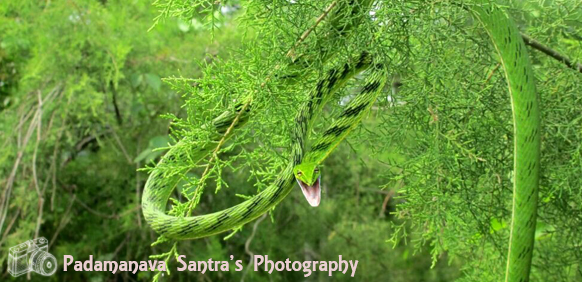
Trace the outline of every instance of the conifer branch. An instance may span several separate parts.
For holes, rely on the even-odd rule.
[[[195,206],[196,200],[191,200],[196,198],[202,191],[203,184],[208,176],[208,174],[210,171],[212,162],[214,161],[216,157],[218,152],[224,143],[228,138],[229,134],[238,122],[242,113],[244,113],[248,107],[252,99],[248,99],[243,106],[230,125],[213,151],[211,157],[206,165],[192,198],[191,199],[186,210],[186,214],[190,214]],[[314,24],[302,34],[302,35],[288,52],[286,56],[294,60],[295,53],[295,49],[302,43],[337,4],[337,1],[334,1],[327,7],[323,14],[319,16]],[[264,80],[266,81],[270,80],[272,73]],[[275,70],[279,69],[279,64],[273,69]],[[263,87],[266,85],[264,81],[260,86]]]

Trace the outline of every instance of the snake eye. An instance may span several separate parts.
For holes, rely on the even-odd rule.
[[[301,171],[297,171],[297,176],[301,176],[302,174],[302,172]]]
[[[314,170],[315,173],[318,173],[319,171],[318,167],[317,169],[316,167]]]

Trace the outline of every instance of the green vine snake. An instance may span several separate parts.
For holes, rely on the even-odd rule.
[[[295,119],[295,128],[291,134],[293,142],[288,164],[271,185],[260,193],[239,204],[221,211],[203,215],[186,217],[171,216],[165,212],[168,199],[179,179],[165,176],[162,171],[154,168],[150,174],[142,196],[142,208],[145,219],[157,233],[171,239],[193,239],[212,235],[236,228],[257,218],[274,207],[290,193],[297,182],[309,204],[313,206],[319,205],[321,199],[320,172],[318,167],[359,122],[374,102],[386,83],[387,75],[386,66],[381,62],[376,62],[373,55],[364,52],[353,62],[344,64],[327,72],[310,93],[310,97],[298,110]],[[537,204],[540,163],[540,115],[533,74],[527,51],[516,26],[500,7],[487,1],[478,1],[467,7],[485,29],[498,55],[506,78],[513,114],[514,136],[514,156],[513,207],[506,275],[506,281],[517,282],[529,281],[537,213]],[[366,76],[363,86],[359,93],[345,108],[339,116],[307,151],[305,144],[314,121],[335,92],[343,87],[348,80],[365,70]],[[214,149],[221,138],[244,125],[249,117],[252,104],[248,107],[240,105],[215,118],[212,124],[212,141],[188,156],[195,162],[203,159]],[[175,146],[161,159],[161,163],[177,158],[184,154]]]

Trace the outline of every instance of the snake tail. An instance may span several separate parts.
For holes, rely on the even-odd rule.
[[[525,282],[529,280],[533,252],[537,213],[539,176],[540,166],[540,113],[538,99],[536,92],[533,72],[526,47],[515,24],[502,9],[488,1],[481,1],[483,5],[476,5],[470,8],[476,17],[485,28],[499,56],[509,89],[513,117],[514,131],[514,169],[512,215],[505,282]]]

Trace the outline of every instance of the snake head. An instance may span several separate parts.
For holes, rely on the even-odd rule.
[[[302,163],[295,166],[293,170],[294,175],[303,193],[307,200],[310,205],[315,207],[319,205],[321,199],[321,195],[320,178],[321,178],[320,171],[316,163]]]

